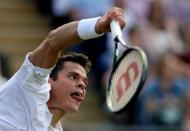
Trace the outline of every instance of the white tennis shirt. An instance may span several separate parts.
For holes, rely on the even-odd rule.
[[[23,64],[21,67],[12,78],[7,81],[1,88],[0,86],[0,131],[62,131],[62,128],[60,122],[58,122],[56,129],[50,126],[51,118],[52,120],[52,115],[49,111],[46,102],[48,101],[49,97],[50,86],[48,82],[49,75],[52,69],[45,69],[37,67],[33,65],[30,62],[27,55]]]

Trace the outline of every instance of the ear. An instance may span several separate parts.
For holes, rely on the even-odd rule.
[[[52,88],[55,81],[51,78],[48,79],[48,83],[49,83]]]

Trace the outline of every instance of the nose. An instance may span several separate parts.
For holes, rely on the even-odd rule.
[[[87,88],[86,87],[85,83],[84,83],[81,79],[78,83],[77,87],[83,89]]]

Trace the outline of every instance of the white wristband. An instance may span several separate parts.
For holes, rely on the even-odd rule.
[[[97,21],[102,17],[95,17],[97,18],[92,18],[80,20],[78,24],[78,29],[77,27],[78,34],[81,39],[86,40],[99,37],[100,36],[104,35],[104,33],[98,34],[96,33],[95,28]]]

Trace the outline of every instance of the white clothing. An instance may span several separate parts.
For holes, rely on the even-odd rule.
[[[7,80],[7,79],[0,75],[0,88]]]
[[[5,83],[0,89],[0,130],[3,131],[47,131],[51,121],[52,117],[52,115],[49,111],[46,102],[48,101],[49,97],[50,86],[48,82],[49,75],[52,69],[45,69],[32,65],[29,60],[27,55],[25,60],[22,66],[21,67],[12,78]],[[54,130],[50,130],[48,131],[52,131]]]
[[[48,131],[63,131],[62,126],[60,121],[56,124],[56,128],[54,128],[51,126],[48,127]]]

